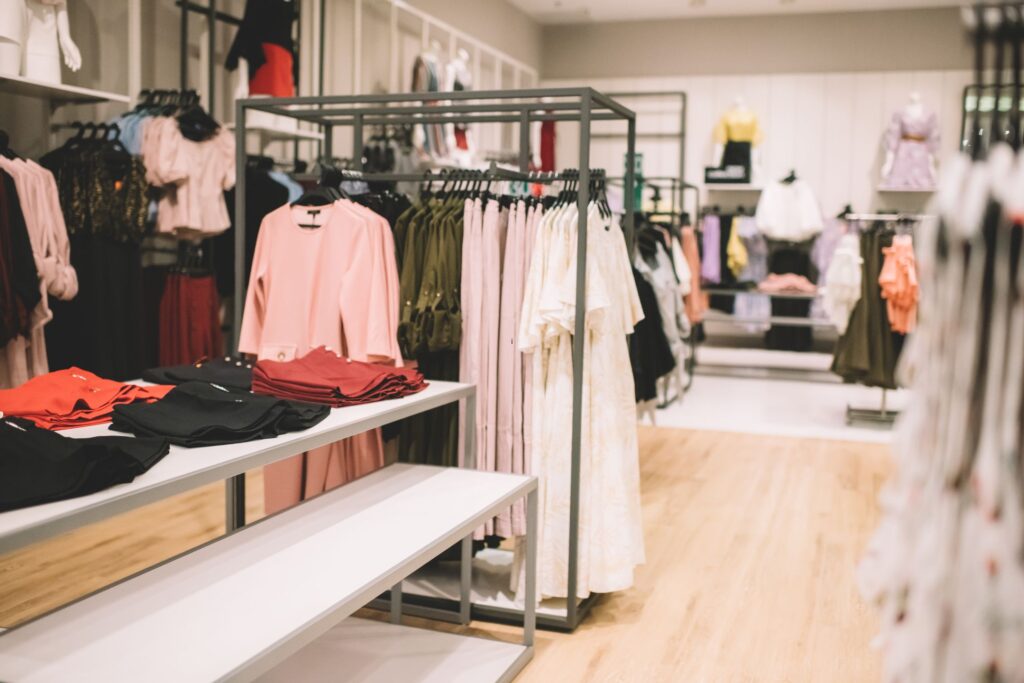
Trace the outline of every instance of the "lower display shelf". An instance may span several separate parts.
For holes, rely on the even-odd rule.
[[[0,636],[0,682],[41,683],[135,681],[156,682],[251,680],[270,671],[303,651],[380,594],[468,535],[515,500],[536,491],[535,478],[462,469],[395,464],[200,547],[10,631]],[[524,648],[532,653],[533,612],[525,619]],[[527,505],[536,515],[535,493]],[[389,680],[421,680],[398,677]]]
[[[257,680],[261,683],[292,683],[296,681],[344,681],[354,683],[497,683],[511,680],[529,661],[529,649],[525,645],[396,625],[360,618],[349,618]]]

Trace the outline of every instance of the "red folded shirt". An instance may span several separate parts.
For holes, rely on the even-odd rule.
[[[141,401],[151,402],[160,399],[174,387],[164,385],[140,386],[101,378],[92,373],[75,367],[35,377],[15,389],[0,390],[0,413],[6,416],[22,417],[32,421],[41,428],[58,430],[109,422],[114,406]]]
[[[254,393],[271,395],[292,400],[324,403],[337,407],[367,403],[406,396],[423,390],[427,385],[421,373],[415,370],[369,363],[343,358],[319,346],[301,358],[290,361],[259,360],[254,366],[252,388]]]

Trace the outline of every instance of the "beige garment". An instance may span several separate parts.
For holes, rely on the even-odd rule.
[[[480,314],[480,262],[479,247],[483,216],[481,199],[466,199],[463,216],[462,266],[460,284],[460,299],[462,332],[459,353],[459,381],[468,384],[478,384],[479,366],[478,362],[480,338],[479,334]],[[459,403],[459,420],[458,461],[460,466],[466,466],[465,441],[466,419],[464,402]],[[475,419],[479,419],[480,403],[479,398],[476,403]],[[479,449],[479,444],[475,444],[475,448]]]
[[[56,184],[51,173],[33,161],[11,160],[0,157],[0,168],[12,177],[22,209],[36,269],[40,279],[39,283],[41,300],[32,313],[32,327],[28,337],[19,337],[9,342],[0,353],[0,387],[13,387],[49,371],[45,342],[44,327],[52,318],[47,295],[53,295],[63,299],[74,298],[78,289],[77,276],[70,262],[70,248],[65,224],[58,197]]]
[[[520,201],[511,209],[505,247],[500,308],[498,362],[498,399],[496,455],[496,471],[510,473],[523,473],[525,469],[523,458],[523,379],[521,358],[516,348],[516,337],[522,305],[525,274],[523,268],[526,252],[528,210],[525,202]],[[506,538],[525,534],[525,508],[521,499],[495,519],[495,534]]]

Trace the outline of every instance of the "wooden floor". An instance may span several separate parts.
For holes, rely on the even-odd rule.
[[[880,659],[868,646],[877,624],[872,609],[861,601],[854,587],[854,567],[877,521],[876,496],[890,469],[887,447],[856,443],[661,429],[642,430],[642,467],[647,558],[631,591],[602,597],[583,626],[573,634],[538,633],[537,656],[517,681],[524,683],[666,681],[692,683],[731,683],[866,682],[880,680]],[[220,534],[223,512],[222,486],[211,486],[0,558],[0,625],[11,626]],[[447,630],[494,633],[514,639],[517,630],[477,622],[469,628],[443,627]],[[250,475],[251,515],[259,515],[259,474]]]

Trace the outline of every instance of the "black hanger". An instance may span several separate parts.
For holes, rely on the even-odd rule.
[[[790,171],[790,172],[786,177],[781,180],[782,183],[787,184],[791,184],[795,182],[798,178],[795,169]]]
[[[835,218],[841,219],[845,219],[847,215],[854,213],[852,205],[848,203],[844,207]]]

